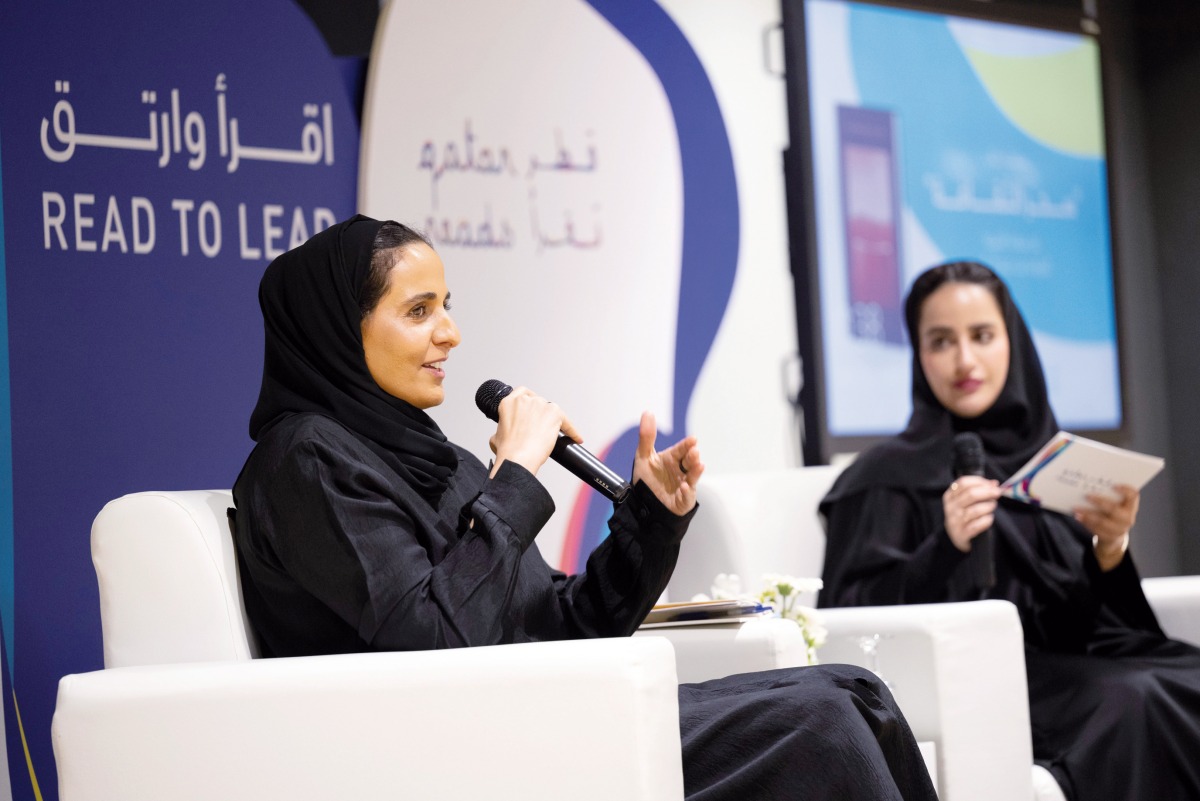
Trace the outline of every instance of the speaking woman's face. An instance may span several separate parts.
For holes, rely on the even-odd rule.
[[[451,350],[460,343],[460,333],[450,314],[450,294],[446,287],[443,264],[435,251],[421,242],[398,249],[396,262],[389,272],[387,289],[377,305],[361,322],[363,349],[368,370],[378,385],[388,393],[421,409],[427,409],[442,403],[444,399],[445,364]]]
[[[985,286],[972,283],[948,282],[927,297],[922,305],[919,324],[919,360],[926,379],[937,400],[952,413],[963,418],[976,418],[992,407],[1006,384],[1010,359],[1010,344],[1002,313],[994,296]]]

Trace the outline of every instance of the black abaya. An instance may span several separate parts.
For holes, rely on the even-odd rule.
[[[1035,759],[1052,771],[1068,798],[1091,801],[1200,798],[1200,665],[1200,648],[1166,639],[1143,593],[1131,549],[1116,568],[1103,573],[1094,554],[1091,534],[1071,517],[1001,498],[993,526],[996,584],[987,590],[976,585],[968,556],[953,546],[944,527],[942,494],[951,481],[951,443],[958,430],[976,431],[986,447],[988,477],[1006,479],[1058,430],[1032,339],[1006,290],[998,298],[1010,341],[1010,366],[1006,384],[994,406],[977,419],[956,418],[938,403],[913,355],[913,415],[904,433],[865,453],[843,473],[820,506],[828,529],[820,607],[976,600],[984,596],[1014,602],[1023,624]]]
[[[522,466],[504,461],[493,477],[477,458],[450,443],[426,413],[380,391],[367,370],[361,344],[359,298],[379,222],[356,216],[280,257],[268,268],[259,291],[267,334],[263,386],[250,428],[257,443],[235,485],[237,551],[247,614],[268,656],[383,650],[411,650],[630,634],[665,588],[691,515],[675,516],[641,481],[613,512],[609,535],[589,557],[585,572],[571,577],[549,568],[532,542],[554,508],[542,485]],[[731,677],[679,688],[684,777],[688,798],[934,801],[932,786],[911,732],[890,694],[873,675],[854,667],[816,667]]]
[[[846,664],[735,675],[697,685],[681,685],[679,693],[685,784],[688,801],[738,801],[754,799],[802,799],[806,801],[845,801],[849,799],[908,799],[933,797],[929,776],[906,723],[887,689],[873,673]]]
[[[382,650],[407,650],[629,634],[634,630],[667,583],[689,518],[672,515],[640,481],[613,515],[609,535],[591,555],[584,573],[570,577],[549,568],[531,542],[553,507],[543,487],[523,468],[508,462],[490,480],[483,464],[462,450],[436,513],[354,434],[326,416],[297,414],[277,423],[255,448],[234,487],[239,568],[247,613],[266,655],[276,656]],[[805,798],[814,801],[934,801],[933,787],[911,732],[889,691],[870,672],[851,666],[822,666],[737,675],[679,688],[685,790],[690,801]]]

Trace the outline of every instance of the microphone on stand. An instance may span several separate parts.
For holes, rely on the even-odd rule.
[[[955,436],[954,443],[953,472],[956,477],[984,475],[984,451],[982,441],[976,432],[961,432]],[[996,582],[993,530],[989,528],[974,538],[969,556],[972,574],[977,585],[984,591],[992,588]]]
[[[623,501],[632,486],[582,446],[560,432],[559,437],[550,455],[557,462],[586,483],[616,503]],[[500,401],[513,391],[513,387],[495,379],[491,379],[482,383],[476,393],[476,405],[491,421],[498,422],[498,412]]]

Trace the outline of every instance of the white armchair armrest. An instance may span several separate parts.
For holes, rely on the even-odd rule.
[[[1168,636],[1200,646],[1200,575],[1143,579],[1142,587],[1161,625]]]
[[[569,786],[571,798],[664,800],[683,798],[676,675],[671,645],[665,639],[645,637],[404,653],[370,654],[120,668],[63,677],[52,729],[62,801],[97,799],[198,801],[222,798],[260,798],[302,801],[336,798],[434,798],[445,801],[560,799]]]
[[[935,741],[938,755],[938,789],[942,801],[1007,801],[1032,798],[1032,754],[1022,628],[1014,605],[1002,600],[964,603],[825,609],[819,610],[830,635],[819,655],[823,663],[843,662],[873,668],[859,644],[860,638],[880,635],[878,670],[885,677],[919,741]]]

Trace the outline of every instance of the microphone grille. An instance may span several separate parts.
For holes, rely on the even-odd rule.
[[[489,379],[481,384],[476,392],[475,401],[477,406],[482,413],[494,422],[498,422],[498,408],[502,399],[512,392],[513,388],[505,383],[495,379]]]
[[[957,434],[954,439],[954,472],[955,476],[974,475],[984,475],[984,451],[982,441],[977,433],[968,431]]]

